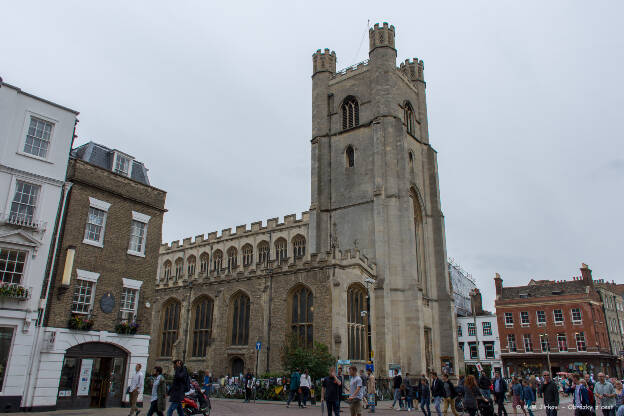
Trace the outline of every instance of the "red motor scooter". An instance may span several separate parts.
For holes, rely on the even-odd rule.
[[[210,401],[208,397],[202,389],[198,389],[187,393],[181,404],[183,408],[185,416],[199,415],[208,416],[210,415],[211,407]]]

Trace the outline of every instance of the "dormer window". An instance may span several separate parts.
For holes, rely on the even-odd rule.
[[[130,165],[132,161],[131,157],[124,155],[118,152],[115,152],[115,155],[113,167],[113,171],[116,173],[127,177],[130,176]]]

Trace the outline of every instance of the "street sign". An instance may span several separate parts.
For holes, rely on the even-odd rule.
[[[476,363],[477,370],[480,372],[483,372],[483,368],[481,364],[482,363]]]
[[[374,364],[366,364],[366,370],[371,370],[369,371],[374,372]]]
[[[256,349],[257,351],[261,350],[261,342],[259,341],[257,342],[256,343]]]

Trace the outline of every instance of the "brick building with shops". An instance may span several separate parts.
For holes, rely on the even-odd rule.
[[[43,320],[44,334],[38,361],[34,365],[32,381],[33,401],[31,407],[39,410],[119,406],[129,399],[125,392],[137,363],[146,368],[151,328],[151,302],[154,292],[154,278],[157,268],[166,193],[150,185],[145,166],[130,155],[90,142],[71,151],[66,180],[71,187],[60,220],[60,236],[57,248],[54,252],[48,292],[49,299]]]
[[[550,361],[551,371],[581,372],[617,374],[617,359],[610,347],[607,326],[601,298],[593,281],[591,271],[587,265],[583,264],[580,270],[582,275],[565,281],[531,280],[527,286],[504,287],[502,278],[497,274],[495,278],[496,296],[495,306],[501,343],[501,354],[505,375],[516,375],[535,374],[547,369]]]

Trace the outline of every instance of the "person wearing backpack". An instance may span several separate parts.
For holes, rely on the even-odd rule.
[[[184,416],[184,412],[182,406],[182,402],[185,396],[185,392],[190,391],[190,379],[188,373],[181,360],[177,359],[173,361],[174,367],[174,375],[173,382],[169,390],[169,397],[170,405],[166,416],[172,416],[174,411],[177,410],[178,416]]]

